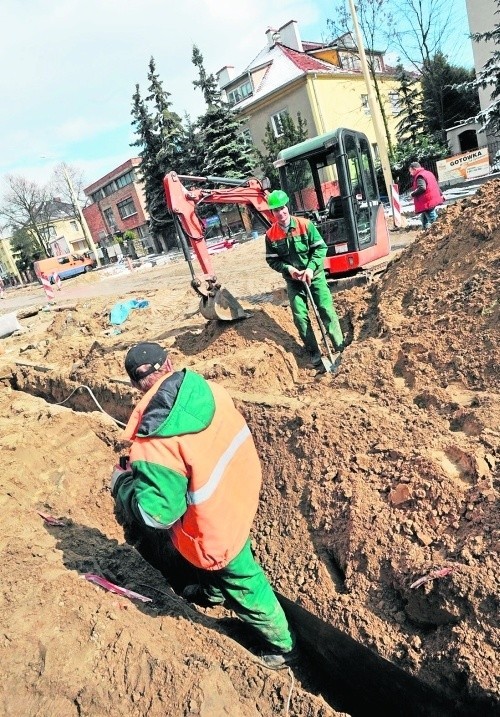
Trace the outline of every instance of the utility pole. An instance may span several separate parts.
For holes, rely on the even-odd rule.
[[[87,223],[82,211],[78,200],[76,196],[72,182],[66,169],[65,163],[63,161],[62,167],[73,204],[78,214],[84,235],[88,245],[92,251],[95,257],[98,268],[102,265],[99,257],[97,248],[94,242]]]
[[[360,30],[355,7],[354,0],[349,0],[349,4],[353,23],[361,66],[368,94],[368,102],[373,123],[387,194],[391,207],[393,207],[392,192],[392,187],[393,181],[387,149],[386,138],[383,132],[380,109],[377,103],[375,95],[364,48],[363,39]]]

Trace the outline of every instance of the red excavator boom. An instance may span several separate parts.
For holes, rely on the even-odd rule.
[[[219,283],[214,273],[205,237],[205,231],[202,223],[196,212],[196,208],[203,204],[231,204],[247,206],[258,216],[266,227],[272,223],[272,215],[267,204],[267,192],[257,178],[243,180],[228,178],[185,176],[170,172],[164,177],[164,188],[167,207],[174,217],[177,233],[186,259],[190,268],[193,288],[201,296],[200,309],[203,316],[208,319],[234,320],[247,317],[246,313],[235,298]],[[181,180],[186,181],[191,185],[196,183],[225,184],[230,186],[218,189],[198,187],[186,188]],[[203,272],[202,277],[197,277],[192,264],[189,244],[193,251]]]

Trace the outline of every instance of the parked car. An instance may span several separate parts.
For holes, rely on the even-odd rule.
[[[37,278],[41,280],[42,275],[48,276],[53,284],[55,280],[55,275],[58,275],[61,280],[66,279],[91,270],[96,266],[95,260],[85,255],[69,254],[42,259],[34,262],[33,267]]]

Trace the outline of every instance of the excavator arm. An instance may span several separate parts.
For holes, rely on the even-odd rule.
[[[191,284],[200,297],[200,311],[206,319],[234,320],[248,317],[246,313],[239,303],[218,281],[214,272],[205,237],[205,231],[202,223],[196,212],[196,208],[202,204],[235,204],[247,206],[257,214],[266,227],[272,223],[272,215],[267,204],[267,193],[260,181],[254,178],[243,180],[229,178],[185,176],[170,172],[164,178],[164,189],[167,207],[173,215],[177,233],[185,258],[189,265],[192,279]],[[226,184],[230,186],[219,189],[209,189],[201,187],[186,189],[181,180],[187,180],[190,184],[197,183]],[[202,276],[197,276],[192,263],[190,248],[191,247],[202,270]]]

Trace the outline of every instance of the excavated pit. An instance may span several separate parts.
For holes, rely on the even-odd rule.
[[[500,265],[499,182],[489,182],[473,198],[450,207],[428,233],[421,234],[376,283],[334,296],[349,344],[337,375],[316,376],[306,369],[288,307],[265,302],[282,281],[265,267],[262,242],[256,241],[216,257],[217,269],[252,316],[245,321],[222,325],[200,321],[194,296],[186,289],[167,289],[170,267],[142,280],[151,307],[131,315],[120,328],[109,327],[110,289],[52,313],[39,311],[22,321],[24,332],[0,341],[0,448],[2,456],[3,593],[0,700],[8,715],[98,717],[111,711],[136,717],[230,715],[249,717],[286,713],[308,717],[392,715],[494,715],[500,706],[498,598],[500,407],[498,269]],[[115,419],[124,424],[138,396],[127,383],[122,362],[129,345],[140,340],[159,341],[168,347],[177,368],[188,367],[226,386],[248,421],[262,461],[265,479],[252,536],[256,554],[299,631],[304,657],[293,672],[270,673],[254,662],[252,636],[225,610],[192,609],[168,588],[182,586],[182,575],[153,547],[129,535],[129,546],[115,519],[108,484],[112,465],[127,448]],[[145,605],[109,594],[81,578],[88,571],[154,599]],[[62,526],[48,526],[39,513],[61,518]],[[125,284],[116,290],[116,298],[128,298]],[[128,291],[138,296],[139,277]]]
[[[302,651],[301,664],[293,668],[297,678],[312,695],[319,695],[333,708],[357,717],[381,712],[388,717],[397,717],[403,713],[409,717],[470,717],[495,714],[489,699],[458,699],[416,677],[351,637],[328,620],[325,604],[312,603],[313,612],[301,606],[300,594],[312,594],[319,586],[335,600],[348,593],[343,570],[322,536],[307,528],[312,508],[310,497],[295,486],[285,486],[283,480],[283,445],[268,440],[270,436],[285,435],[289,447],[297,443],[297,428],[303,429],[303,421],[290,417],[288,407],[263,405],[260,398],[242,396],[239,404],[252,429],[258,446],[268,445],[262,505],[256,525],[256,544],[263,563],[269,563],[270,544],[264,536],[271,532],[294,542],[293,558],[296,563],[314,563],[312,575],[308,575],[307,586],[297,592],[299,602],[278,594],[298,637]],[[64,526],[46,526],[62,554],[65,567],[82,575],[91,571],[104,575],[138,592],[146,585],[158,590],[153,611],[142,609],[150,617],[162,614],[184,618],[187,607],[170,589],[180,593],[192,576],[183,573],[173,553],[164,551],[163,541],[125,536],[147,563],[162,574],[166,581],[162,586],[157,576],[149,574],[147,565],[138,566],[136,556],[118,545],[111,549],[104,535],[97,536],[97,531],[68,520]],[[62,402],[73,411],[86,413],[100,410],[119,421],[125,421],[137,398],[136,393],[121,379],[114,379],[115,391],[96,383],[80,384],[40,368],[18,366],[9,379],[14,392],[22,392],[45,399],[39,410],[46,418],[65,415],[57,405]],[[231,619],[231,614],[219,608],[216,628],[251,651],[258,651],[259,645],[243,625]],[[291,585],[279,576],[290,559],[282,544],[281,555],[272,555],[273,567],[266,565],[274,584],[278,581],[289,595]],[[102,414],[88,416],[90,430],[103,439]],[[70,433],[65,443],[68,453],[81,452],[82,438]],[[105,441],[122,453],[128,445],[116,437]],[[201,625],[210,626],[210,611],[202,611]],[[290,575],[292,583],[298,578],[301,583],[304,575],[302,568],[298,575]],[[303,460],[312,462],[313,458],[303,451]]]

